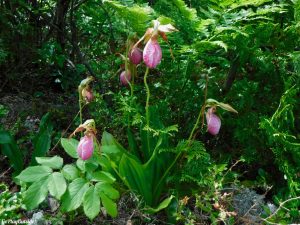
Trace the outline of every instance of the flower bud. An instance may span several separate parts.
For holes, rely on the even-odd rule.
[[[143,53],[143,59],[148,68],[155,68],[160,62],[162,58],[162,51],[160,46],[156,39],[152,38],[150,38],[145,47]]]
[[[129,53],[128,56],[130,60],[133,64],[138,65],[142,60],[142,56],[143,58],[142,51],[138,48],[137,47],[133,48]]]
[[[131,75],[130,71],[123,71],[120,75],[120,83],[125,86],[129,86],[128,85],[131,79]]]
[[[221,126],[221,122],[220,118],[216,115],[214,114],[215,110],[215,107],[210,107],[206,113],[207,129],[209,133],[213,135],[217,135],[219,132]]]
[[[93,135],[84,135],[86,136],[82,137],[77,148],[77,152],[79,157],[83,160],[85,160],[89,159],[92,155],[94,150]]]

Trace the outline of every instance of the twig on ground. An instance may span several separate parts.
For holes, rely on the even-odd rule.
[[[280,209],[285,208],[284,205],[289,202],[292,201],[296,200],[300,200],[300,196],[292,198],[291,198],[284,201],[280,203],[278,208],[276,209],[274,213],[273,213],[269,216],[266,218],[261,218],[263,221],[269,224],[277,224],[279,223],[275,223],[268,221],[268,220],[275,216],[279,211]]]

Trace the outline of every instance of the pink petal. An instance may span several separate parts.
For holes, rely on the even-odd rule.
[[[94,150],[93,137],[94,136],[89,136],[85,135],[80,141],[78,146],[77,149],[78,156],[83,160],[85,160],[89,159],[92,155]]]
[[[93,93],[92,91],[87,91],[86,94],[86,98],[88,102],[91,102],[93,99],[94,98]]]
[[[210,108],[206,114],[206,118],[208,130],[209,133],[213,135],[217,135],[219,132],[221,125],[221,121],[219,117],[213,113],[211,109]]]
[[[156,39],[152,39],[151,37],[147,43],[144,49],[143,54],[143,59],[148,68],[155,68],[160,62],[162,58],[162,52],[161,48]]]

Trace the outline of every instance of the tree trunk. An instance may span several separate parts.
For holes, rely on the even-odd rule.
[[[65,26],[66,14],[67,14],[70,2],[70,0],[58,0],[57,4],[56,13],[56,17],[55,24],[57,27],[57,35],[56,37],[57,41],[60,45],[63,52],[64,52],[65,46]]]

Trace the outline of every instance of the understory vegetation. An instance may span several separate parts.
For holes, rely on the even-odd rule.
[[[300,0],[108,0],[0,0],[0,224],[7,224],[237,224],[300,224],[300,13]]]

